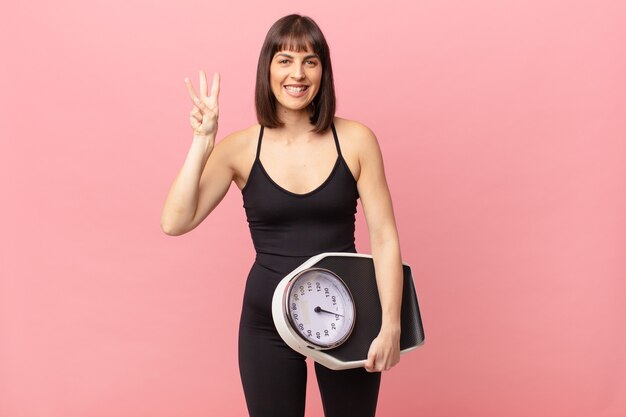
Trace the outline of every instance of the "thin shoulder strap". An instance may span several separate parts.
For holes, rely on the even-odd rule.
[[[334,123],[331,122],[331,127],[333,135],[337,150],[339,156],[342,156],[341,150],[337,134],[334,124]]]
[[[259,160],[261,145],[264,130],[264,126],[262,124],[261,126],[258,139],[256,156],[256,160]]]

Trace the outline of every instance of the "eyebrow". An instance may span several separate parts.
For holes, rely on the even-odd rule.
[[[318,55],[316,54],[310,54],[303,57],[304,60],[312,58],[320,59]],[[292,59],[294,58],[293,56],[286,53],[281,53],[283,52],[275,54],[275,57],[280,56],[284,56]]]

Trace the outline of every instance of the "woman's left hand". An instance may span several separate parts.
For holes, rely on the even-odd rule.
[[[400,330],[382,328],[377,337],[372,341],[364,368],[369,372],[379,372],[388,370],[400,361]]]

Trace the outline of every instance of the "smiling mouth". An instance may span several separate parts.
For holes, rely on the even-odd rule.
[[[308,86],[297,86],[287,85],[283,87],[290,92],[295,93],[300,93],[306,91],[308,88]]]

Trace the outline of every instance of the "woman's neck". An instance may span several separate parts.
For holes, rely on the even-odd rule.
[[[310,121],[310,113],[307,109],[297,110],[299,111],[282,108],[277,109],[279,118],[284,124],[280,129],[282,130],[290,136],[296,136],[304,132],[310,132],[313,126]]]

